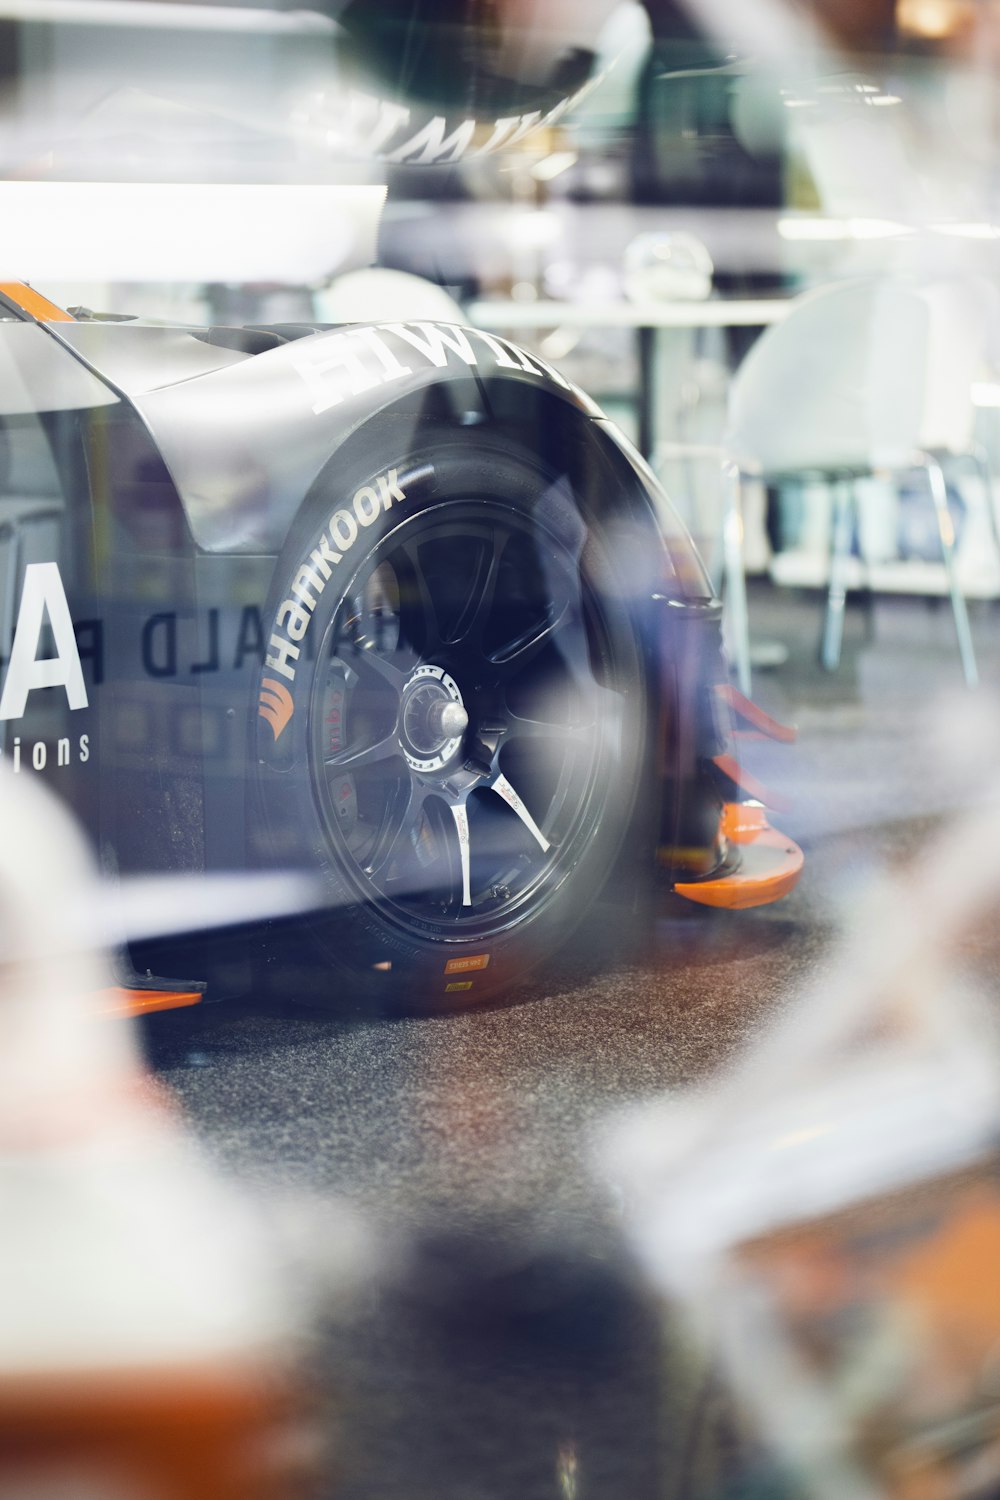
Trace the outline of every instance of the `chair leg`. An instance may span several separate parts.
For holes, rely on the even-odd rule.
[[[999,563],[1000,561],[1000,521],[998,521],[997,508],[994,500],[992,467],[986,450],[982,444],[977,443],[970,451],[970,457],[983,486],[984,501],[991,530],[991,534]]]
[[[728,460],[723,463],[724,509],[722,529],[724,598],[729,623],[738,684],[741,692],[748,697],[751,692],[751,673],[748,613],[743,549],[744,533],[741,492],[741,478],[738,464]]]
[[[959,586],[954,548],[954,529],[947,503],[947,490],[941,465],[931,455],[920,455],[919,463],[925,470],[935,510],[963,671],[967,686],[973,688],[978,685],[979,677],[969,623],[966,602]]]
[[[821,663],[825,670],[833,672],[838,667],[841,656],[847,589],[847,572],[849,564],[852,535],[852,521],[856,510],[854,488],[851,478],[844,477],[836,481],[834,488],[831,542],[830,575],[821,647]]]

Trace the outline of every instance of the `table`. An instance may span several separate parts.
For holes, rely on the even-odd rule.
[[[511,332],[560,327],[574,328],[622,327],[635,329],[639,342],[640,386],[637,399],[639,447],[648,458],[652,453],[654,428],[653,375],[656,334],[665,329],[721,327],[763,327],[781,320],[788,312],[794,299],[787,297],[760,298],[719,298],[703,300],[629,302],[622,299],[599,302],[566,302],[550,299],[519,301],[511,299],[483,299],[474,301],[466,308],[470,323],[492,331]]]
[[[511,299],[482,299],[471,302],[467,310],[472,324],[499,331],[516,328],[587,327],[627,327],[642,329],[743,326],[762,326],[781,320],[787,313],[794,299],[786,297],[751,298],[720,298],[703,300],[627,302],[623,299],[580,303],[546,299],[519,301]]]

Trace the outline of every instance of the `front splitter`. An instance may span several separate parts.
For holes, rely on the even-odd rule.
[[[804,862],[803,852],[794,841],[769,824],[764,806],[756,802],[740,803],[731,802],[724,804],[719,830],[727,844],[736,848],[739,857],[736,866],[719,875],[700,880],[677,882],[673,888],[678,895],[700,904],[729,909],[742,909],[771,903],[781,899],[793,889],[799,878]]]

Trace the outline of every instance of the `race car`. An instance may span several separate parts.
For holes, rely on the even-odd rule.
[[[309,998],[414,1010],[478,1002],[509,993],[526,971],[568,937],[609,881],[620,894],[661,884],[699,903],[743,907],[780,898],[798,879],[802,852],[773,829],[735,754],[731,710],[770,734],[784,733],[730,687],[720,641],[721,608],[695,551],[644,461],[588,398],[547,363],[493,333],[432,321],[334,326],[171,327],[62,311],[25,284],[0,286],[0,542],[4,548],[2,754],[15,773],[47,779],[86,822],[107,872],[192,874],[270,869],[308,872],[317,896],[294,930],[322,980]],[[117,1003],[131,1010],[191,1002],[201,987],[159,984],[135,954]],[[267,922],[256,929],[261,962],[269,960]]]

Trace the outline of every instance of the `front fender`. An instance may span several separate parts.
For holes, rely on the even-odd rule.
[[[301,505],[331,456],[355,430],[386,409],[419,414],[431,388],[449,400],[459,420],[487,413],[491,387],[498,381],[534,387],[592,418],[602,413],[581,391],[543,361],[491,333],[443,323],[413,322],[343,327],[322,332],[284,328],[273,330],[288,341],[258,353],[220,351],[190,332],[191,349],[182,364],[177,332],[107,324],[85,338],[73,334],[74,346],[133,402],[145,421],[170,472],[198,548],[211,553],[273,553],[279,550]],[[136,336],[153,332],[171,340],[169,356],[157,372],[154,340],[144,360],[135,360]],[[193,351],[212,367],[191,373]]]

